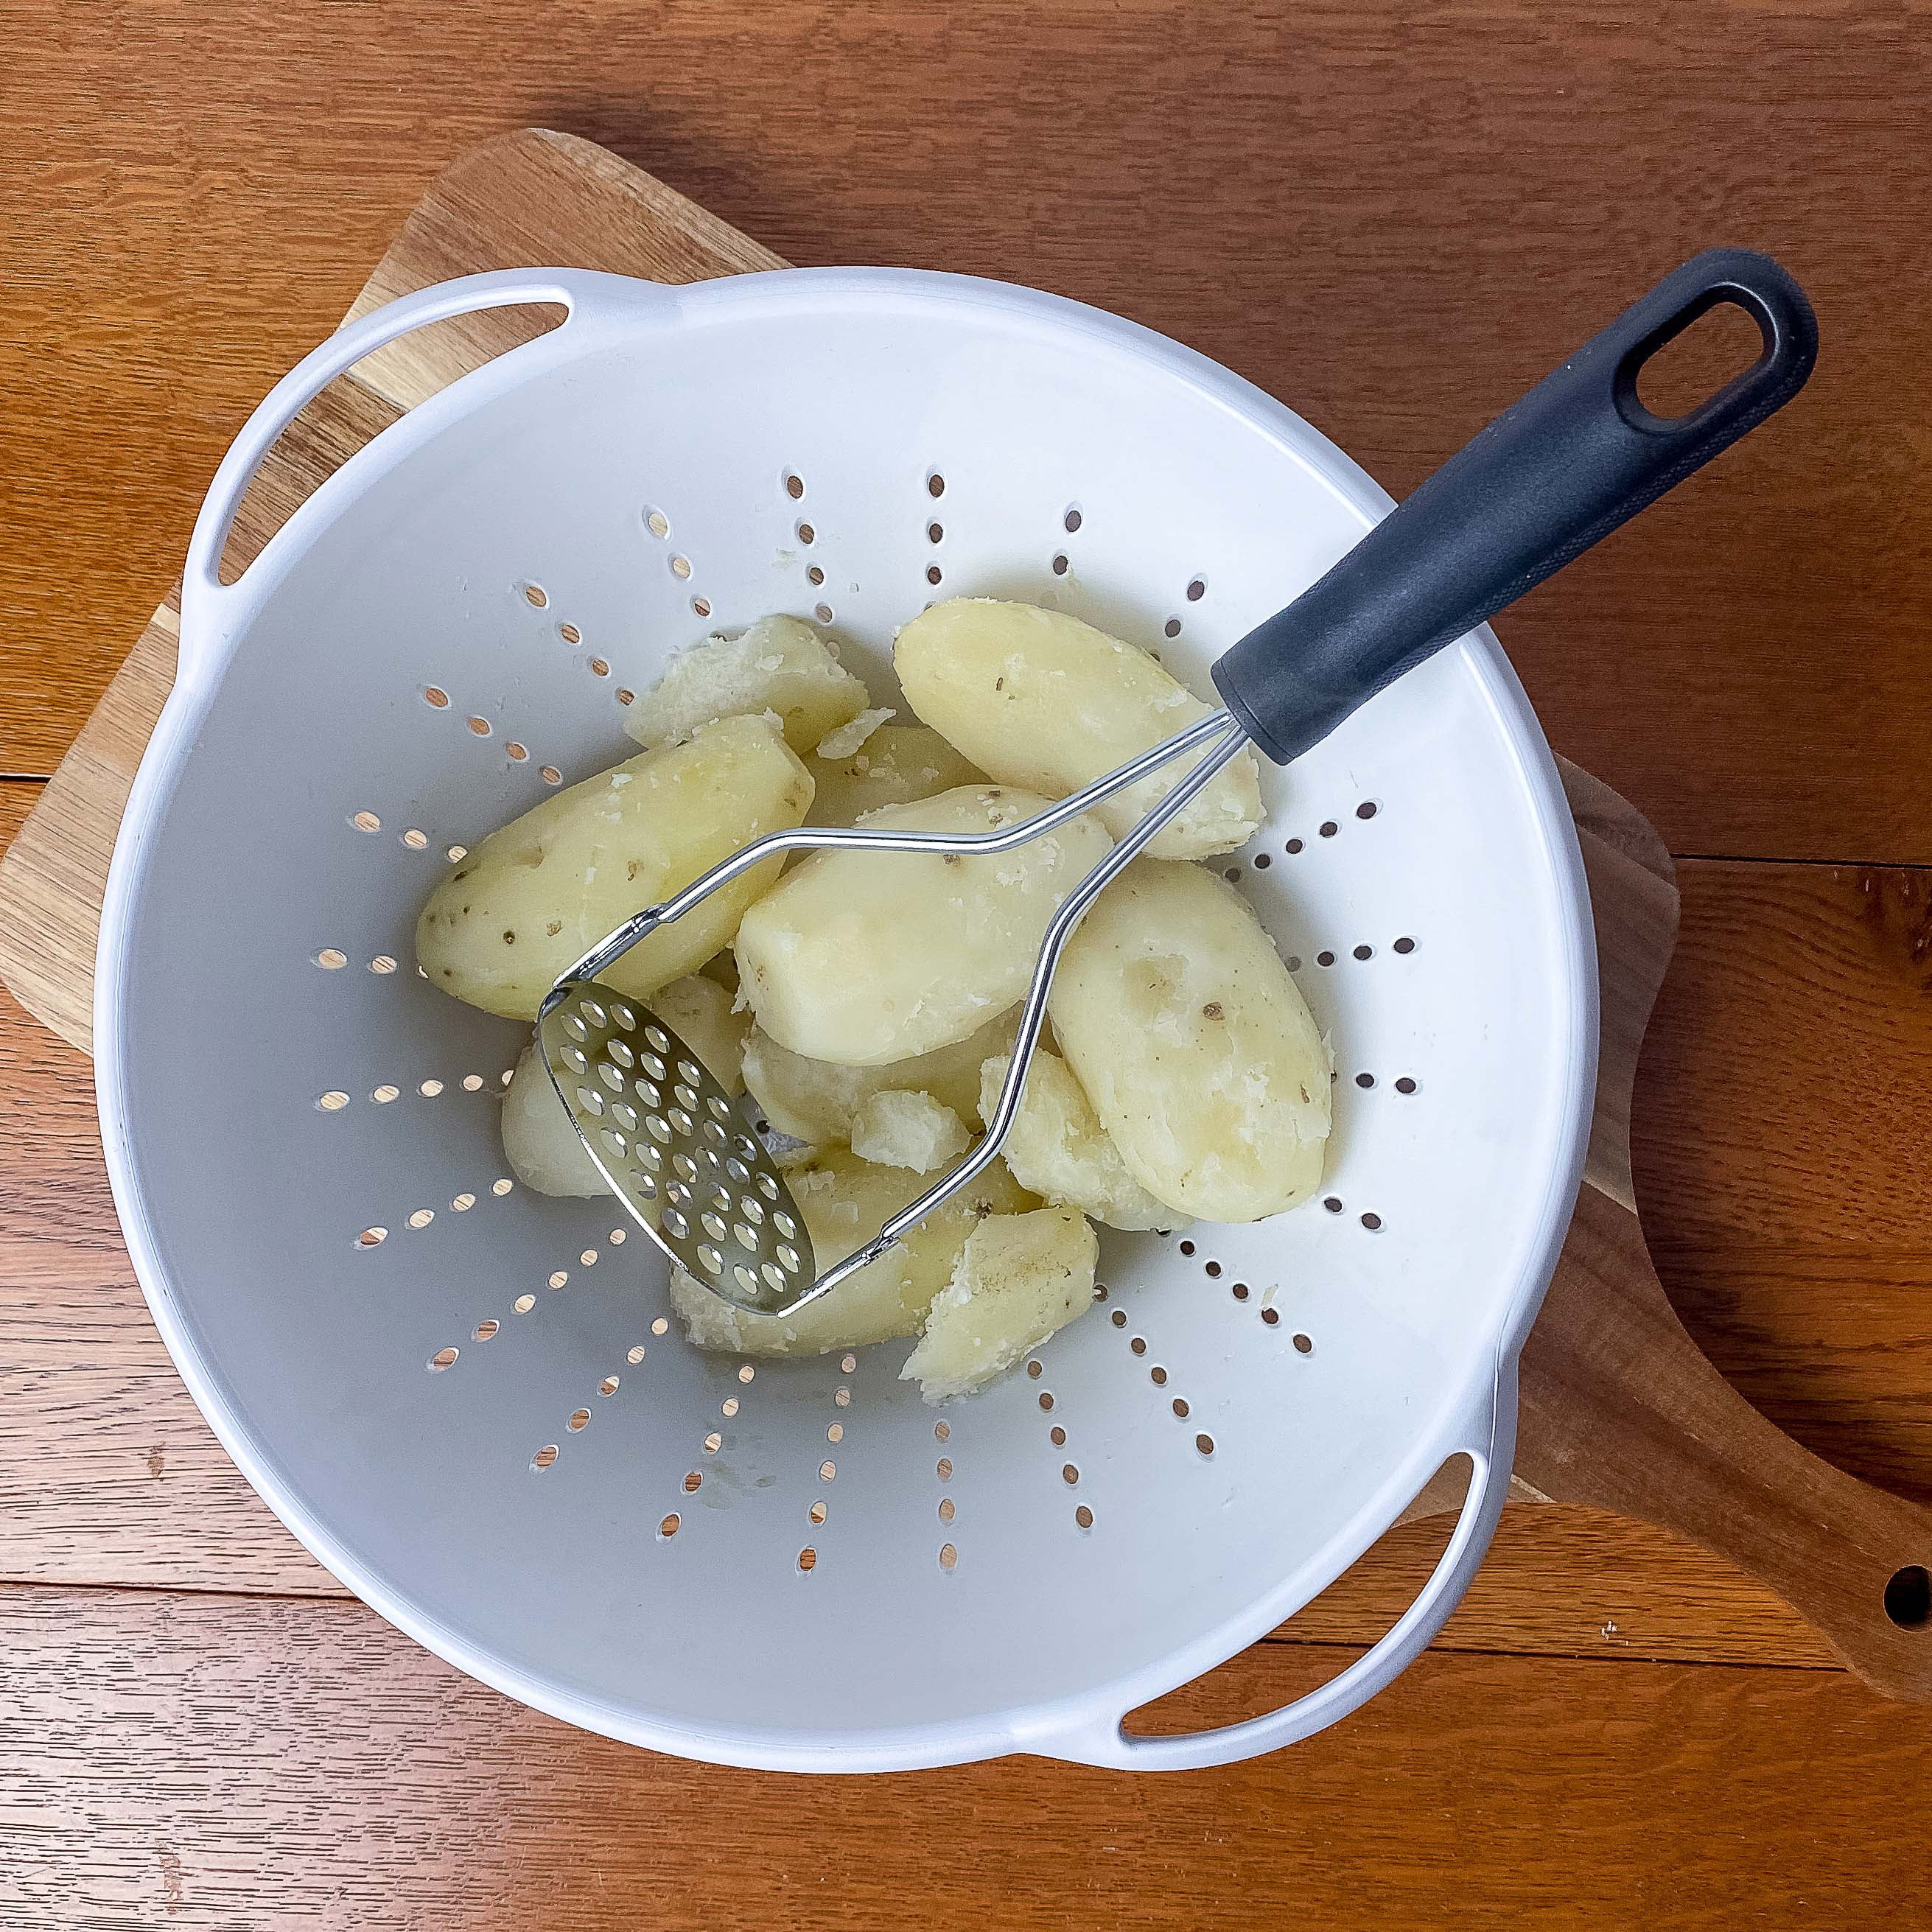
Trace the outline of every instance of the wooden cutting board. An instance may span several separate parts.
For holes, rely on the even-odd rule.
[[[1757,1576],[1810,1618],[1861,1678],[1892,1696],[1932,1700],[1932,1622],[1925,1603],[1932,1560],[1932,1514],[1838,1472],[1770,1424],[1723,1381],[1676,1318],[1650,1264],[1636,1210],[1628,1138],[1631,1095],[1642,1036],[1676,940],[1677,895],[1669,854],[1650,826],[1614,792],[1567,764],[1563,771],[1590,876],[1603,976],[1603,1057],[1586,1178],[1564,1253],[1522,1362],[1522,1426],[1512,1493],[1521,1502],[1572,1502],[1615,1510],[1689,1536]],[[778,258],[642,172],[576,137],[528,130],[473,148],[441,177],[414,211],[350,310],[351,318],[431,281],[488,268],[567,263],[677,283],[784,265]],[[158,610],[0,864],[0,972],[24,1006],[79,1048],[88,1049],[94,945],[107,865],[133,774],[172,682],[178,635],[178,601],[172,594]],[[413,404],[535,331],[523,311],[490,311],[422,331],[369,358],[304,411],[257,473],[230,542],[231,560],[245,562],[322,478]],[[1412,1517],[1456,1506],[1456,1484],[1439,1478],[1407,1512]]]

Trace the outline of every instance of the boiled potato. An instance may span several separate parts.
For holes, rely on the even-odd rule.
[[[1139,859],[1107,888],[1072,936],[1054,980],[1049,1006],[1061,1051],[1131,1173],[1153,1195],[1183,1213],[1221,1222],[1251,1222],[1296,1205],[1318,1186],[1331,1118],[1330,1070],[1324,1046],[1300,993],[1252,909],[1230,884],[1201,866]]]
[[[502,1102],[500,1131],[504,1151],[513,1172],[524,1184],[546,1196],[591,1198],[610,1193],[608,1186],[583,1143],[543,1064],[534,1040],[520,1053]]]
[[[698,974],[675,980],[650,994],[644,1003],[695,1052],[698,1058],[730,1094],[743,1091],[742,1067],[745,1041],[752,1024],[748,1015],[734,1012],[732,994],[715,980]]]
[[[874,734],[896,714],[891,707],[863,709],[853,718],[826,734],[814,749],[814,757],[834,763],[854,757]]]
[[[797,1054],[857,1066],[879,1066],[960,1041],[1022,998],[1047,922],[1072,888],[1109,848],[1108,834],[1089,814],[1004,854],[974,855],[830,850],[814,854],[748,910],[736,940],[742,990],[764,1032]],[[1006,788],[969,785],[878,813],[868,822],[882,827],[962,832],[998,829],[1034,815],[1047,804],[1036,794]]]
[[[1144,652],[1062,614],[1015,603],[962,598],[938,604],[904,626],[895,644],[895,664],[913,710],[996,780],[1057,798],[1066,796],[1209,714],[1210,710]],[[1146,848],[1152,856],[1180,860],[1228,851],[1243,844],[1264,820],[1254,753],[1246,748]],[[1120,838],[1186,773],[1189,760],[1178,759],[1095,808],[1112,834]]]
[[[688,742],[645,753],[551,797],[482,841],[433,892],[418,922],[417,958],[433,984],[476,1006],[531,1021],[557,976],[631,914],[676,890],[757,836],[800,824],[812,800],[812,779],[772,722],[760,717],[730,717],[704,728]],[[616,990],[640,998],[695,968],[733,938],[745,909],[776,878],[782,861],[775,857],[718,891],[685,916],[642,940],[602,976]]]
[[[888,1090],[925,1093],[964,1120],[976,1120],[980,1066],[988,1055],[1010,1051],[1018,1018],[1011,1010],[988,1022],[965,1040],[921,1056],[875,1067],[857,1067],[808,1059],[781,1046],[754,1024],[745,1042],[742,1067],[745,1084],[778,1132],[814,1146],[850,1141],[855,1114],[872,1095]]]
[[[968,1149],[971,1137],[957,1114],[926,1093],[885,1089],[867,1098],[854,1114],[850,1144],[853,1152],[867,1162],[906,1168],[924,1175],[952,1162]]]
[[[759,620],[736,638],[712,637],[674,657],[655,687],[636,699],[625,711],[623,729],[640,744],[653,748],[683,739],[712,719],[770,711],[780,720],[786,742],[800,754],[812,751],[829,732],[853,719],[869,704],[863,682],[838,662],[831,644],[811,624],[794,616],[773,616]]]
[[[898,1244],[814,1301],[784,1316],[742,1310],[724,1301],[680,1269],[673,1270],[671,1298],[694,1345],[758,1356],[819,1354],[916,1334],[934,1297],[948,1281],[970,1232],[986,1215],[1022,1214],[1035,1204],[998,1161]],[[816,1267],[820,1271],[857,1250],[930,1184],[907,1169],[869,1165],[844,1149],[830,1149],[788,1168],[786,1179],[812,1239]]]
[[[1001,1152],[1021,1184],[1052,1204],[1071,1206],[1107,1225],[1124,1231],[1172,1228],[1177,1214],[1136,1181],[1071,1070],[1058,1056],[1043,1047],[1036,1047],[1028,1067],[1021,1106]],[[980,1111],[982,1120],[991,1118],[1011,1063],[1010,1054],[988,1058],[982,1070]]]
[[[985,782],[985,775],[927,725],[883,725],[870,734],[855,752],[835,760],[821,751],[806,760],[816,787],[811,822],[824,826],[850,826],[863,814],[886,806],[908,803],[963,785]]]
[[[991,1216],[971,1229],[950,1282],[933,1300],[921,1340],[902,1370],[900,1379],[917,1381],[924,1400],[934,1404],[980,1389],[1093,1305],[1098,1245],[1092,1229],[1077,1211],[1053,1207],[1018,1215]]]

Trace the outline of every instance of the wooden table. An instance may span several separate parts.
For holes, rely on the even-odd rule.
[[[1523,606],[1503,630],[1555,742],[1631,797],[1680,854],[1684,927],[1636,1096],[1639,1190],[1660,1269],[1694,1332],[1753,1400],[1816,1450],[1903,1492],[1932,1498],[1931,817],[1924,797],[1932,689],[1932,306],[1925,298],[1928,10],[1864,0],[1688,6],[1194,4],[465,4],[418,17],[371,6],[5,3],[0,200],[0,843],[10,835],[171,576],[214,460],[253,400],[339,315],[402,213],[458,149],[496,129],[544,122],[612,145],[799,262],[888,261],[998,273],[1095,301],[1190,340],[1291,400],[1399,492],[1662,267],[1714,238],[1773,248],[1812,289],[1826,346],[1802,403]],[[622,1750],[512,1707],[415,1648],[340,1592],[240,1483],[178,1385],[134,1288],[102,1174],[88,1066],[0,1005],[0,1927],[539,1927],[1464,1925],[1504,1912],[1574,1926],[1888,1925],[1921,1910],[1932,1812],[1932,1716],[1876,1699],[1755,1586],[1663,1536],[1574,1510],[1513,1509],[1478,1584],[1431,1654],[1365,1713],[1276,1761],[1143,1782],[1024,1761],[860,1784],[720,1772]],[[1384,1626],[1440,1547],[1442,1524],[1412,1526],[1278,1636],[1170,1702],[1194,1724],[1256,1710],[1331,1672]]]

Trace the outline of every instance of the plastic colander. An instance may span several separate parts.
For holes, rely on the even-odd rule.
[[[1283,406],[1184,348],[1072,302],[962,278],[894,272],[782,272],[679,288],[548,269],[467,278],[398,302],[332,338],[274,388],[219,468],[187,561],[179,674],[130,796],[106,897],[95,1009],[100,1102],[114,1195],[150,1307],[190,1390],[244,1474],[310,1551],[380,1612],[463,1670],[578,1726],[690,1757],[794,1769],[886,1770],[1026,1751],[1123,1767],[1199,1766],[1266,1751],[1331,1723],[1391,1678],[1441,1626],[1481,1558],[1503,1501],[1514,1444],[1515,1360],[1558,1252],[1578,1181],[1594,1081],[1595,967],[1578,847],[1552,759],[1519,685],[1486,630],[1397,682],[1286,772],[1263,765],[1266,830],[1221,864],[1257,908],[1334,1043],[1336,1119],[1322,1198],[1270,1222],[1102,1240],[1103,1300],[990,1390],[936,1413],[896,1377],[909,1343],[800,1361],[742,1361],[691,1349],[670,1318],[664,1266],[612,1201],[544,1198],[512,1182],[498,1141],[497,1096],[528,1030],[452,1001],[416,970],[414,922],[452,851],[627,753],[621,706],[693,640],[781,610],[830,624],[883,702],[894,628],[934,598],[985,594],[1061,607],[1153,649],[1184,680],[1317,578],[1390,506],[1360,470]],[[1468,1498],[1436,1570],[1382,1641],[1310,1696],[1248,1722],[1195,1736],[1135,1736],[1123,1718],[1271,1630],[1348,1568],[1449,1457],[1472,1466]],[[561,304],[568,319],[424,401],[325,482],[230,586],[217,563],[238,500],[274,437],[327,382],[407,330],[470,310]]]

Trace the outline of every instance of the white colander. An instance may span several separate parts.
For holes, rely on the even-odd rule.
[[[315,1556],[376,1610],[464,1671],[575,1724],[688,1756],[794,1769],[884,1770],[1028,1751],[1124,1767],[1204,1765],[1265,1751],[1330,1723],[1392,1678],[1441,1626],[1481,1558],[1502,1502],[1514,1442],[1515,1360],[1565,1232],[1594,1091],[1594,962],[1578,849],[1553,764],[1522,692],[1486,630],[1396,683],[1286,773],[1264,765],[1268,827],[1226,863],[1265,921],[1334,1042],[1339,1083],[1324,1199],[1266,1223],[1104,1240],[1105,1301],[992,1390],[938,1414],[896,1376],[908,1345],[756,1367],[688,1348],[670,1319],[664,1268],[613,1202],[544,1199],[511,1184],[498,1142],[496,1095],[527,1030],[445,998],[414,968],[414,921],[449,853],[627,752],[620,705],[692,640],[780,610],[833,624],[875,693],[888,694],[892,632],[930,598],[982,593],[1059,605],[1152,647],[1202,692],[1211,658],[1322,574],[1389,505],[1367,477],[1284,407],[1174,344],[1064,300],[947,275],[789,271],[676,289],[550,269],[471,277],[397,302],[331,339],[272,392],[221,464],[187,562],[179,676],[130,798],[106,896],[96,998],[100,1100],[115,1198],[151,1308],[188,1384],[244,1474]],[[1270,1715],[1193,1737],[1130,1736],[1122,1717],[1261,1636],[1336,1578],[1456,1453],[1474,1464],[1471,1495],[1438,1570],[1384,1641],[1318,1692]],[[238,497],[274,436],[322,386],[377,346],[430,321],[510,304],[562,304],[568,319],[422,404],[326,482],[231,587],[216,565]]]

